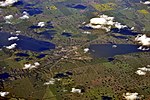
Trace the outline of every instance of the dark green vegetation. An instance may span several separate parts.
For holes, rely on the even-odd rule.
[[[0,91],[7,91],[11,93],[4,98],[0,96],[0,100],[68,100],[102,100],[102,96],[107,96],[115,100],[123,100],[123,93],[130,92],[136,92],[140,94],[140,95],[144,95],[143,100],[150,100],[150,71],[144,76],[140,76],[135,73],[139,67],[144,67],[150,64],[150,52],[145,52],[135,53],[115,56],[113,61],[109,62],[106,58],[96,58],[89,54],[91,53],[84,53],[83,49],[87,47],[92,44],[103,44],[107,43],[122,44],[135,44],[134,40],[134,36],[127,36],[130,40],[116,38],[112,35],[119,36],[125,36],[118,33],[112,34],[111,32],[107,33],[103,30],[86,30],[92,33],[90,34],[85,34],[81,28],[83,22],[89,23],[90,18],[94,17],[100,14],[106,14],[115,17],[115,20],[131,27],[135,27],[136,31],[145,33],[149,34],[150,28],[150,13],[149,15],[150,10],[146,6],[136,2],[133,2],[137,0],[131,0],[131,3],[127,0],[120,0],[120,2],[115,2],[118,0],[23,0],[27,3],[32,4],[38,3],[32,7],[36,7],[42,8],[43,13],[31,16],[25,21],[17,18],[23,14],[20,11],[23,5],[18,5],[14,7],[1,8],[2,13],[0,13],[0,27],[4,27],[0,31],[7,32],[11,32],[15,33],[17,29],[22,32],[18,34],[20,34],[40,40],[42,40],[54,43],[56,46],[56,50],[49,50],[41,52],[23,51],[16,49],[12,50],[8,50],[4,48],[0,51],[0,74],[7,72],[11,76],[6,79],[0,81]],[[39,22],[49,22],[49,20],[52,24],[53,28],[48,27],[31,29],[31,26],[35,25]],[[24,70],[23,68],[25,63],[33,63],[38,61],[41,65],[37,67],[39,68],[29,70],[29,69]],[[48,81],[52,78],[56,77],[57,74],[71,72],[71,75],[65,75],[56,79],[55,84],[47,85],[43,84]],[[79,9],[69,8],[64,5],[73,4],[83,4],[87,6],[85,9]],[[43,38],[42,32],[48,31],[52,31],[56,31],[52,38]],[[15,15],[11,22],[14,24],[6,24],[3,17],[10,14]],[[72,88],[77,88],[82,89],[82,94],[74,93],[70,92]],[[64,31],[69,33],[73,33],[71,37],[66,37],[61,35]],[[18,56],[17,53],[21,53],[28,54],[25,56]],[[36,58],[41,54],[45,54],[45,57]],[[100,8],[102,3],[105,8],[104,9]],[[108,6],[109,10],[106,10]],[[107,5],[109,3],[112,5]]]

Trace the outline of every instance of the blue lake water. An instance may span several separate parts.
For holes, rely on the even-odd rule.
[[[63,73],[59,73],[55,75],[54,78],[61,78],[68,77],[68,75],[66,75]]]
[[[36,57],[40,59],[45,57],[47,55],[45,54],[41,54],[37,56]]]
[[[104,96],[102,96],[102,100],[112,100],[112,97]]]
[[[69,4],[65,6],[76,9],[80,9],[83,10],[87,8],[87,6],[79,4],[77,5],[73,4]]]
[[[29,3],[25,3],[24,8],[26,9],[34,7],[36,4],[31,3],[33,4]]]
[[[29,3],[23,0],[19,0],[18,2],[14,3],[13,7],[14,6],[15,6],[19,8],[20,8],[20,10],[21,12],[26,11],[28,14],[29,12],[30,17],[31,16],[43,13],[43,9],[41,8],[35,7],[38,2],[37,3],[33,2],[35,3]]]
[[[41,8],[35,7],[36,4],[30,4],[26,2],[21,1],[16,3],[15,2],[15,6],[19,6],[21,7],[20,10],[21,12],[25,11],[31,16],[43,13],[43,9]],[[22,6],[20,6],[20,5],[21,5]]]
[[[46,28],[46,31],[43,31],[35,34],[41,35],[40,36],[41,38],[52,39],[53,39],[54,35],[57,34],[57,31],[53,29],[54,27],[51,22],[52,21],[47,21],[49,22],[46,22],[45,26],[42,27],[35,25],[30,26],[29,29],[33,30],[31,29],[45,28]]]
[[[115,60],[113,57],[109,57],[107,58],[110,63],[112,61]]]
[[[108,57],[106,58],[117,56],[115,55],[120,55],[125,54],[137,52],[144,52],[141,50],[136,49],[140,46],[128,44],[117,44],[117,47],[116,48],[111,46],[113,46],[113,44],[92,44],[94,45],[90,45],[89,49],[90,47],[90,53],[95,57],[99,57],[97,58],[102,57]],[[144,51],[147,52],[149,51]]]
[[[71,37],[73,35],[70,33],[64,32],[60,35],[67,37]]]
[[[45,27],[46,28],[50,29],[53,28],[54,28],[54,27],[51,21],[48,21]]]
[[[22,10],[25,11],[31,16],[43,13],[43,10],[40,8],[29,8]]]
[[[41,35],[41,38],[52,39],[54,38],[54,36],[57,32],[54,30],[46,30],[48,31],[44,31],[36,34]]]
[[[68,75],[73,75],[73,73],[69,71],[65,73]]]
[[[55,49],[55,45],[49,42],[43,41],[38,40],[24,36],[20,36],[22,35],[18,36],[20,40],[15,43],[17,43],[17,47],[20,49],[25,50],[29,50],[39,52],[52,49]]]
[[[16,56],[27,57],[29,57],[29,55],[25,53],[17,53]]]
[[[125,36],[112,36],[118,39],[129,39]]]
[[[4,80],[10,77],[9,73],[4,73],[0,74],[0,79]]]
[[[79,27],[79,29],[85,30],[85,31],[94,29],[92,27],[82,26],[83,27]]]
[[[39,26],[33,25],[28,28],[35,29],[42,28]]]
[[[24,2],[20,0],[20,1],[17,2],[12,5],[15,6],[20,6],[21,4],[21,7],[24,3]]]
[[[14,60],[18,62],[22,60],[21,58],[15,58]]]
[[[49,42],[37,40],[29,37],[20,35],[18,36],[19,40],[9,41],[8,40],[9,37],[14,36],[16,35],[12,35],[8,33],[2,32],[0,32],[1,37],[0,38],[0,47],[7,46],[12,45],[10,44],[16,43],[17,45],[17,49],[25,50],[29,50],[39,52],[52,49],[55,49],[55,44]]]
[[[72,75],[73,75],[73,73],[69,71],[68,71],[64,73],[59,73],[54,76],[54,78],[63,78],[68,77]]]
[[[133,35],[133,36],[138,34],[140,33],[134,32],[128,28],[118,29],[119,28],[114,28],[110,30],[112,31],[110,32],[115,33],[119,33],[123,35]]]

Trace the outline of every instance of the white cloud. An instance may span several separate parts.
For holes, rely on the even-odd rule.
[[[85,48],[84,51],[84,53],[87,53],[89,50],[89,48]]]
[[[44,27],[45,26],[45,22],[39,22],[37,26]]]
[[[11,22],[11,19],[13,19],[13,15],[8,15],[4,17],[4,19],[6,22],[5,23],[9,24],[13,24]]]
[[[29,16],[28,15],[24,15],[19,18],[21,19],[29,19]]]
[[[131,93],[127,92],[129,93],[124,93],[123,96],[126,100],[136,100],[142,98],[137,94],[139,93]]]
[[[104,24],[103,25],[107,24],[107,19],[105,18],[92,18],[91,20],[90,18],[90,23],[93,24],[102,24],[100,25]]]
[[[13,15],[8,15],[4,17],[5,20],[9,20],[13,19]]]
[[[8,92],[2,92],[1,90],[0,95],[2,97],[4,97],[10,93]]]
[[[24,64],[23,70],[24,69],[30,69],[28,70],[35,68],[36,68],[41,65],[40,64],[39,62],[35,62],[32,66],[32,64]]]
[[[31,64],[25,64],[23,69],[29,69],[31,66]]]
[[[126,25],[122,25],[121,23],[117,22],[114,21],[114,17],[110,17],[106,15],[100,15],[99,17],[90,19],[90,23],[85,26],[90,27],[96,29],[103,29],[107,31],[107,32],[111,30],[112,26],[118,28],[119,29],[127,27]]]
[[[134,30],[135,28],[136,27],[131,27],[131,30]]]
[[[19,1],[17,0],[7,0],[3,1],[0,1],[0,5],[1,7],[10,6],[15,3]]]
[[[140,3],[142,3],[146,5],[149,5],[150,3],[150,1],[146,1],[144,2],[140,1]]]
[[[41,64],[39,62],[35,62],[34,64],[35,66],[39,66]]]
[[[14,40],[18,40],[18,37],[14,36],[16,37],[9,37],[8,39],[9,41]]]
[[[120,29],[123,28],[128,27],[125,25],[121,25],[121,23],[115,22],[115,24],[114,24],[116,28]]]
[[[137,68],[140,70],[146,71],[150,71],[150,68],[143,67],[141,68]]]
[[[32,65],[28,68],[30,69],[37,68],[37,66],[33,65]]]
[[[29,19],[29,15],[25,10],[23,13],[23,16],[20,17],[20,19]]]
[[[143,47],[141,46],[137,49],[142,50]]]
[[[137,70],[135,73],[139,75],[146,75],[146,72],[145,72],[141,70]]]
[[[150,72],[150,69],[148,64],[147,67],[143,67],[139,68],[138,69],[135,73],[139,75],[146,75],[147,72]]]
[[[145,35],[140,34],[136,36],[138,37],[135,38],[135,42],[136,41],[141,44],[143,45],[141,46],[150,46],[150,38],[148,37],[144,34]]]
[[[55,79],[51,78],[49,81],[44,83],[44,85],[48,85],[53,84],[55,83]]]
[[[7,49],[13,49],[18,45],[15,43],[11,44],[10,46],[6,46]]]
[[[18,32],[18,34],[22,32],[20,31],[16,31],[17,34]]]
[[[91,34],[91,32],[87,31],[82,32],[85,34]]]
[[[150,65],[147,65],[147,67],[150,67]]]
[[[117,45],[112,45],[112,48],[117,48]]]
[[[142,46],[138,47],[137,49],[145,51],[150,50],[150,48],[145,48]]]
[[[81,89],[78,89],[72,88],[71,92],[74,93],[81,93]]]

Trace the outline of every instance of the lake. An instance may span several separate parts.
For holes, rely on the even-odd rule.
[[[76,9],[80,9],[83,10],[87,8],[87,6],[80,4],[75,5],[77,4],[69,4],[65,6]]]
[[[0,75],[0,79],[4,80],[9,78],[10,77],[9,73],[3,73],[1,74]]]
[[[17,49],[25,50],[29,50],[39,52],[45,51],[46,50],[55,49],[55,44],[45,41],[43,41],[31,38],[26,36],[20,35],[17,36],[19,38],[19,40],[14,40],[8,41],[8,38],[12,36],[16,36],[8,33],[2,32],[0,32],[1,37],[0,38],[0,47],[2,48],[4,46],[8,46],[14,43],[18,44],[17,45]]]
[[[133,36],[138,34],[140,33],[134,32],[130,29],[128,28],[117,29],[119,28],[112,28],[111,31],[113,33],[119,33],[123,35],[133,35]]]
[[[113,44],[92,44],[91,46],[90,44],[89,50],[90,48],[90,53],[95,57],[107,57],[107,58],[116,56],[117,55],[121,55],[131,53],[140,52],[144,52],[141,50],[136,49],[140,46],[129,44],[116,44],[117,47],[113,47]]]

